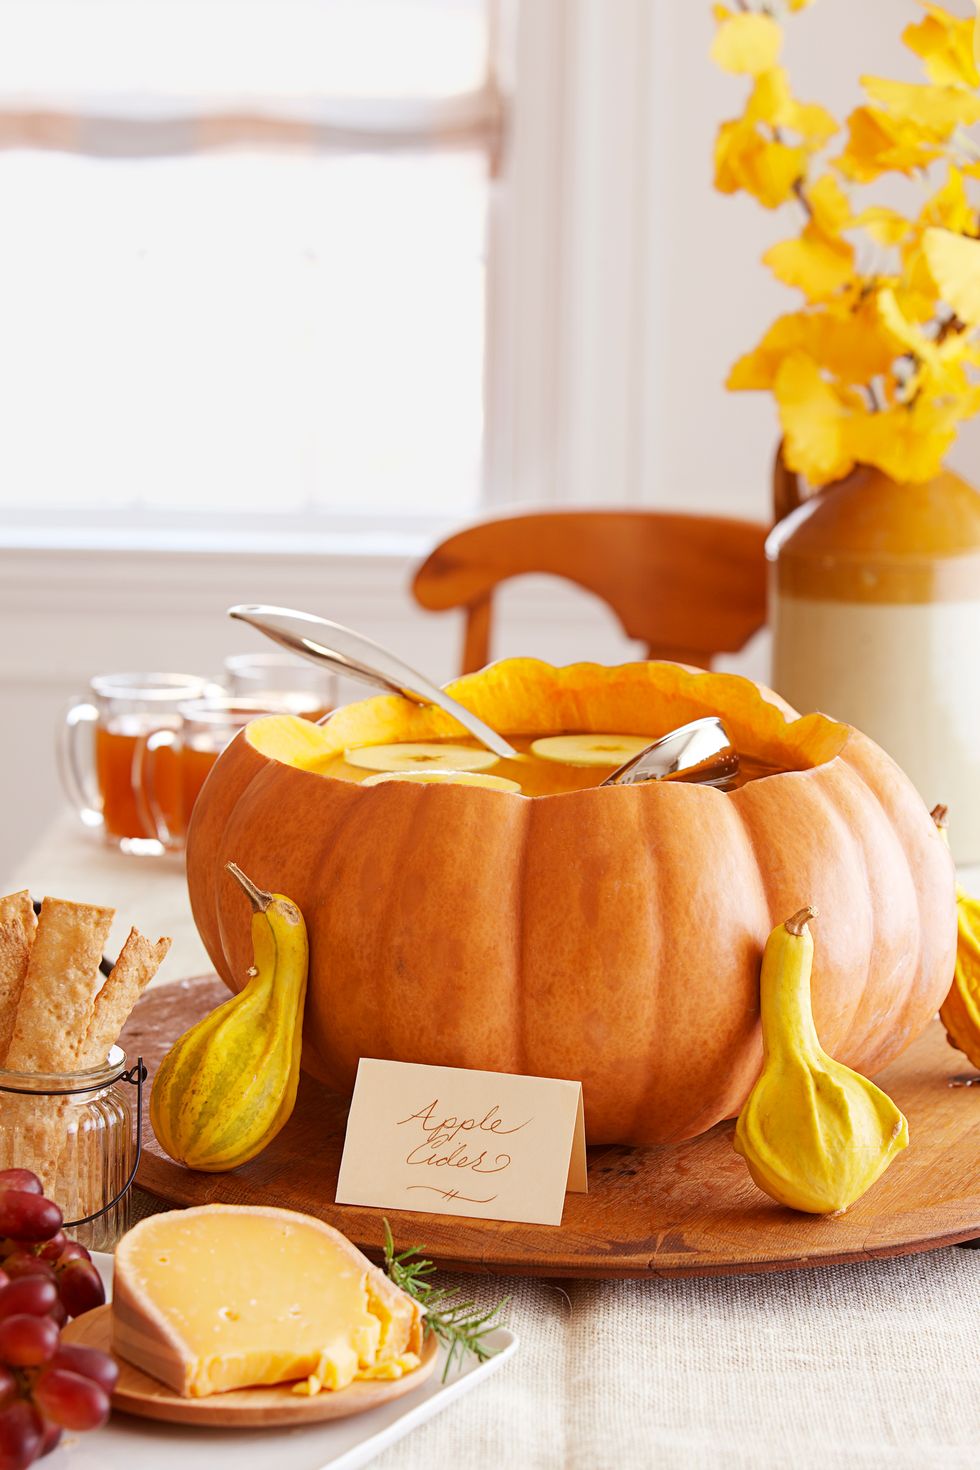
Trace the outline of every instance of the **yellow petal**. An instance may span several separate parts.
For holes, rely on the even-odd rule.
[[[904,349],[879,318],[872,295],[842,311],[830,310],[825,305],[810,311],[787,314],[774,322],[756,348],[739,359],[732,368],[726,386],[733,391],[764,390],[771,388],[782,362],[792,353],[802,351],[815,363],[843,383],[862,384],[888,372],[896,356]]]
[[[910,233],[913,227],[910,221],[903,215],[892,209],[882,206],[869,206],[855,217],[854,223],[865,230],[878,243],[889,247],[900,244]]]
[[[919,224],[940,226],[961,234],[976,234],[977,214],[967,195],[963,173],[954,166],[950,166],[947,179],[944,185],[928,199],[919,216]]]
[[[757,347],[737,360],[731,369],[725,387],[732,391],[767,390],[771,388],[780,365],[792,353],[807,349],[808,330],[804,313],[794,313],[778,318],[769,328]]]
[[[844,475],[853,467],[854,461],[847,442],[846,429],[852,410],[830,383],[825,381],[816,365],[805,355],[798,353],[790,356],[781,365],[776,376],[774,387],[784,439],[784,457],[790,469],[805,476],[813,484],[825,484]]]
[[[848,141],[836,164],[845,177],[859,183],[872,181],[885,171],[898,171],[906,174],[924,168],[942,154],[942,144],[932,139],[923,139],[915,125],[880,109],[859,106],[848,117]]]
[[[772,126],[787,126],[794,106],[794,101],[785,67],[775,66],[757,75],[746,108],[745,117],[754,122],[762,122]]]
[[[715,63],[728,72],[757,76],[775,66],[778,59],[782,43],[782,30],[770,16],[759,13],[744,12],[723,20],[715,34],[711,49],[711,56]]]
[[[722,193],[732,193],[745,189],[767,208],[774,208],[785,202],[792,194],[794,186],[806,170],[806,150],[767,139],[757,132],[753,124],[743,119],[723,123],[719,129],[715,149],[715,186]]]
[[[877,310],[881,323],[900,346],[913,353],[919,353],[931,345],[919,327],[907,319],[901,309],[893,289],[886,287],[876,293]]]
[[[839,125],[830,112],[820,104],[812,103],[796,103],[792,121],[789,125],[813,146],[819,148],[839,131]]]
[[[967,91],[955,87],[908,83],[882,78],[865,76],[860,79],[867,94],[896,117],[915,126],[925,137],[945,142],[956,127],[970,125],[980,119],[980,98]]]
[[[930,273],[944,301],[960,319],[971,327],[980,326],[980,240],[968,238],[943,229],[929,228],[923,233],[922,250]]]
[[[905,45],[923,60],[925,72],[931,82],[941,85],[963,85],[974,88],[980,85],[974,47],[975,18],[953,15],[936,5],[926,4],[927,15],[922,21],[910,25],[901,33]]]
[[[814,302],[827,299],[853,279],[854,269],[854,248],[843,239],[831,239],[810,223],[799,238],[780,242],[766,251],[762,258],[782,283],[802,289],[808,301]]]
[[[850,201],[832,174],[827,173],[806,186],[806,197],[812,211],[815,224],[824,236],[834,236],[853,222]]]
[[[815,148],[819,148],[839,129],[832,115],[820,105],[800,103],[793,95],[786,70],[778,65],[757,75],[745,112],[746,119],[786,131],[793,131]]]
[[[941,470],[943,457],[956,438],[956,414],[948,408],[941,409],[920,400],[912,408],[901,405],[855,419],[849,427],[848,437],[857,459],[862,463],[874,465],[899,482],[920,483],[933,477]]]

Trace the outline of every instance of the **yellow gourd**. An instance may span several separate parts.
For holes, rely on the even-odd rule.
[[[980,900],[970,897],[958,885],[956,890],[958,931],[954,978],[948,996],[940,1008],[940,1019],[945,1027],[950,1045],[964,1053],[975,1067],[980,1068]],[[947,809],[938,805],[931,814],[945,840],[946,836]]]
[[[886,1094],[865,1078],[829,1057],[820,1046],[813,1020],[810,993],[813,941],[807,926],[815,911],[808,906],[771,932],[764,951],[761,979],[761,1008],[764,1050],[763,1070],[738,1119],[733,1146],[744,1157],[756,1185],[775,1200],[794,1209],[815,1214],[841,1213],[866,1192],[909,1141],[906,1118]]]
[[[287,896],[261,891],[231,862],[226,867],[249,896],[253,911],[251,923],[254,963],[245,989],[210,1013],[178,1039],[162,1061],[151,1088],[150,1117],[158,1142],[172,1158],[192,1168],[212,1172],[231,1170],[261,1152],[286,1123],[294,1107],[299,1076],[308,960],[307,930],[300,910]]]

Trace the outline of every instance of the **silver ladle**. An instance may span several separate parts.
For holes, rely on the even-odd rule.
[[[739,757],[723,721],[714,715],[698,719],[675,729],[657,740],[606,777],[599,785],[631,785],[654,780],[679,780],[723,788],[729,786],[739,771]]]
[[[262,604],[235,605],[228,610],[230,616],[249,624],[285,648],[320,666],[327,665],[343,676],[377,686],[421,705],[434,705],[453,717],[482,745],[501,759],[518,759],[519,753],[505,739],[457,701],[381,646],[351,629],[305,612]]]
[[[502,759],[521,759],[520,753],[500,735],[465,707],[377,643],[347,627],[302,611],[261,604],[242,604],[228,609],[229,615],[252,626],[283,647],[317,665],[330,667],[343,676],[385,689],[421,705],[434,705],[455,718],[480,744]],[[722,721],[706,716],[661,737],[607,777],[600,785],[628,784],[673,778],[719,786],[727,785],[738,769],[738,756]]]

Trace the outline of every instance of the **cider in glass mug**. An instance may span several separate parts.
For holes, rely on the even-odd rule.
[[[181,717],[177,709],[181,702],[205,696],[214,686],[205,676],[169,673],[124,673],[93,676],[85,698],[71,704],[59,731],[58,764],[64,789],[84,824],[102,830],[106,842],[124,852],[137,855],[158,855],[165,850],[157,835],[157,823],[150,810],[140,768],[141,756],[147,739],[162,727],[179,728]],[[157,798],[176,828],[182,820],[178,765],[172,756],[158,767]]]

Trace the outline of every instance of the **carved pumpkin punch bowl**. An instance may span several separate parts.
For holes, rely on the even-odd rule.
[[[799,716],[772,692],[740,677],[658,662],[560,667],[514,658],[454,682],[448,692],[507,737],[609,731],[654,738],[696,717],[720,714],[742,755],[767,773],[730,792],[678,781],[576,789],[539,797],[474,785],[393,780],[366,786],[325,773],[350,747],[460,739],[461,729],[441,711],[385,695],[341,708],[321,727],[291,716],[263,716],[245,728],[219,758],[195,806],[187,843],[188,883],[196,923],[219,975],[232,990],[242,989],[252,957],[243,896],[224,868],[233,860],[264,888],[289,894],[304,910],[310,937],[310,971],[304,1030],[303,1067],[336,1091],[349,1093],[362,1055],[582,1080],[589,1141],[644,1145],[685,1140],[738,1113],[761,1069],[758,967],[769,930],[807,903],[818,911],[812,992],[817,1031],[829,1054],[866,1075],[874,1075],[921,1033],[950,988],[956,933],[953,866],[947,849],[910,781],[883,751],[859,732],[820,714]]]

